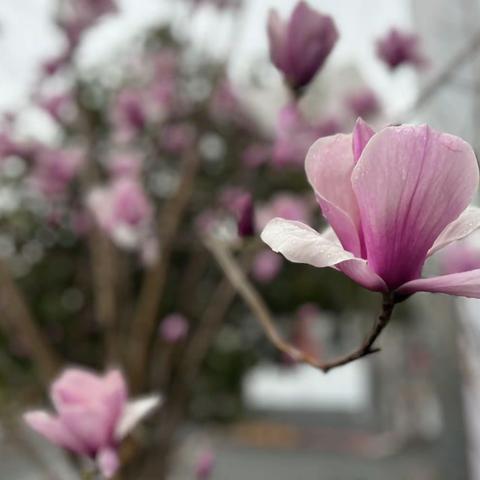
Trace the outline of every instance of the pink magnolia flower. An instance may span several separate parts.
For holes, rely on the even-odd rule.
[[[419,46],[419,39],[417,35],[403,32],[396,28],[392,28],[384,37],[377,41],[376,47],[378,57],[392,70],[404,64],[410,64],[416,67],[422,67],[426,65],[426,58],[421,54]]]
[[[348,109],[352,114],[356,118],[360,117],[365,118],[371,117],[379,113],[380,109],[380,103],[375,93],[369,88],[363,88],[348,95],[345,102]]]
[[[195,468],[195,476],[197,480],[207,480],[211,477],[213,470],[215,466],[215,455],[213,451],[209,449],[202,452],[197,460]]]
[[[221,192],[220,199],[220,203],[228,212],[234,216],[237,223],[237,229],[239,237],[248,237],[255,234],[255,206],[251,194],[242,188],[238,187],[227,187]],[[209,219],[214,221],[213,217]]]
[[[263,229],[272,218],[279,217],[289,220],[294,220],[302,222],[308,222],[310,218],[310,207],[302,196],[283,192],[279,192],[272,197],[270,201],[260,206],[257,210],[257,225],[259,230]]]
[[[261,251],[254,257],[251,269],[253,278],[260,283],[265,284],[271,282],[279,273],[282,267],[283,262],[282,257],[268,249],[265,249]]]
[[[276,129],[275,140],[273,148],[272,163],[275,167],[297,167],[303,164],[306,153],[313,142],[320,137],[334,134],[341,132],[342,126],[338,120],[333,116],[324,118],[314,123],[306,119],[304,115],[299,108],[297,103],[293,102],[283,107],[279,114]]]
[[[127,177],[138,178],[141,173],[143,165],[143,158],[139,152],[125,150],[127,151],[116,152],[111,155],[109,159],[108,168],[109,172],[112,176],[117,178],[122,177]]]
[[[477,231],[474,234],[463,240],[449,245],[440,252],[439,253],[439,264],[441,273],[447,274],[463,272],[471,270],[480,269],[480,239]]]
[[[126,383],[120,371],[114,369],[102,376],[80,368],[69,368],[63,372],[51,386],[50,394],[57,416],[44,411],[31,411],[24,414],[24,419],[30,427],[54,444],[80,455],[89,457],[95,460],[100,471],[107,478],[113,477],[120,465],[118,449],[121,442],[136,425],[143,418],[159,405],[160,396],[151,396],[129,402]]]
[[[306,2],[302,1],[297,4],[287,24],[283,22],[275,9],[270,12],[268,22],[268,31],[270,46],[270,56],[273,63],[283,74],[285,79],[292,89],[297,90],[307,85],[313,78],[322,66],[333,48],[338,38],[338,33],[333,20],[330,16],[324,15],[309,7]]]
[[[33,186],[46,196],[55,197],[63,194],[69,185],[76,177],[85,163],[85,154],[81,150],[73,148],[65,149],[55,149],[42,146],[38,148],[34,155],[34,167],[32,171],[31,178]]]
[[[148,113],[146,104],[144,91],[131,88],[126,88],[121,90],[115,99],[113,104],[111,113],[112,121],[116,130],[117,140],[128,142],[140,131],[146,126]]]
[[[128,177],[120,177],[112,181],[110,185],[92,190],[87,198],[87,205],[99,226],[121,247],[134,249],[142,246],[151,236],[153,216],[153,208],[142,187],[138,180]]]
[[[57,22],[59,27],[63,29],[69,43],[69,47],[72,51],[77,47],[85,30],[91,28],[99,19],[105,15],[117,12],[116,3],[112,0],[71,0],[68,2],[62,2]]]
[[[67,120],[72,118],[75,110],[75,106],[71,93],[62,93],[38,99],[38,106],[48,114],[56,122],[61,124]]]
[[[59,54],[52,57],[43,62],[41,66],[41,73],[47,77],[51,77],[67,66],[72,59],[73,52],[68,48]]]
[[[284,107],[279,113],[276,130],[275,140],[273,148],[272,163],[275,167],[298,166],[302,164],[309,147],[319,136],[312,127],[308,123],[300,111],[296,103],[291,103]]]
[[[278,218],[271,220],[262,233],[262,238],[273,250],[281,253],[290,261],[309,264],[319,267],[331,267],[341,271],[367,289],[383,292],[394,292],[399,299],[418,291],[437,292],[470,297],[480,297],[480,270],[476,269],[466,272],[421,279],[422,268],[427,258],[441,248],[466,236],[480,226],[480,208],[468,207],[478,187],[479,173],[475,155],[469,144],[455,136],[438,132],[425,125],[388,127],[376,133],[365,123],[359,119],[352,135],[341,134],[320,139],[309,150],[306,160],[306,173],[323,213],[332,227],[322,234],[302,223]]]
[[[182,315],[178,313],[173,313],[166,316],[162,321],[160,325],[160,332],[161,336],[166,342],[171,343],[175,343],[179,341],[184,339],[188,334],[189,328],[189,324],[187,319]]]
[[[253,200],[250,194],[246,194],[242,199],[239,210],[237,214],[237,225],[238,235],[243,238],[252,236],[256,233],[255,226],[255,210]]]
[[[21,143],[14,139],[9,131],[0,131],[0,160],[10,156],[18,156],[23,158],[29,156],[32,152],[33,146],[23,143]]]

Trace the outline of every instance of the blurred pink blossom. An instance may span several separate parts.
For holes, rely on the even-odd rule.
[[[391,28],[384,37],[378,40],[376,45],[378,57],[392,70],[404,64],[410,64],[417,68],[426,66],[427,62],[420,50],[419,37],[415,34],[404,32],[396,28]]]
[[[58,26],[63,29],[69,43],[69,49],[73,50],[77,47],[84,32],[93,26],[103,16],[117,12],[117,7],[114,0],[70,0],[67,2],[62,2],[57,21]]]
[[[464,240],[450,244],[446,247],[438,254],[440,270],[442,274],[450,274],[464,272],[472,270],[480,269],[480,238],[477,232]]]
[[[68,118],[73,116],[75,109],[74,102],[71,93],[63,93],[54,95],[46,97],[42,97],[37,100],[38,106],[46,112],[56,123],[64,123]]]
[[[175,343],[181,340],[185,339],[188,334],[189,328],[189,322],[184,316],[179,313],[173,313],[166,316],[162,321],[160,325],[160,334],[163,339],[168,343]]]
[[[300,110],[297,104],[292,102],[282,108],[278,117],[274,144],[273,149],[272,164],[277,167],[285,167],[289,166],[298,167],[303,167],[304,159],[307,152],[311,145],[320,137],[337,133],[342,130],[342,126],[338,119],[332,116],[321,119],[315,123],[306,119],[304,115]]]
[[[147,108],[145,94],[143,90],[131,88],[125,88],[119,92],[114,101],[111,113],[111,119],[114,126],[117,140],[125,142],[132,140],[134,136],[146,126],[147,120]]]
[[[270,46],[270,57],[275,66],[283,73],[285,80],[293,90],[297,90],[307,85],[321,68],[332,50],[338,38],[338,33],[333,19],[329,15],[324,15],[307,5],[306,1],[301,1],[296,6],[288,22],[284,22],[275,10],[270,11],[268,22],[268,31]]]
[[[72,181],[76,178],[86,161],[85,153],[81,150],[76,148],[67,148],[61,149],[51,148],[44,146],[39,146],[33,156],[34,160],[34,164],[30,179],[35,188],[48,197],[54,197],[64,194]]]
[[[170,153],[179,154],[191,147],[193,143],[195,134],[193,125],[186,123],[179,123],[162,126],[161,135],[162,146]]]
[[[36,144],[30,143],[20,142],[14,139],[10,131],[4,131],[0,133],[0,159],[3,159],[9,156],[18,156],[24,158],[31,157],[32,153],[36,150]]]
[[[304,222],[309,222],[311,215],[311,209],[308,203],[303,197],[284,192],[281,192],[274,195],[270,200],[270,201],[261,205],[257,209],[257,214],[256,218],[257,222],[257,228],[260,230],[264,228],[271,219],[277,217]]]
[[[206,450],[202,452],[197,460],[195,467],[195,475],[197,480],[207,480],[211,477],[215,464],[215,453],[211,450]]]
[[[381,108],[379,100],[374,91],[367,87],[366,87],[351,93],[347,96],[345,102],[348,109],[352,114],[355,119],[359,117],[367,119],[379,113]]]
[[[109,172],[112,176],[117,178],[122,177],[130,177],[137,178],[141,175],[143,164],[143,158],[139,152],[126,150],[125,151],[115,152],[111,154],[108,163],[108,168]]]
[[[255,256],[251,269],[253,278],[260,283],[268,283],[275,279],[282,267],[283,261],[281,256],[268,249],[264,249]]]
[[[243,120],[243,116],[238,97],[232,84],[228,79],[224,79],[215,86],[211,99],[210,106],[210,111],[213,117],[219,122],[227,120],[240,122]]]
[[[109,185],[102,187],[97,187],[90,192],[87,198],[87,204],[98,225],[120,246],[126,248],[141,248],[142,244],[151,236],[153,216],[153,208],[141,184],[138,180],[128,177],[121,177],[113,180]]]
[[[122,373],[115,369],[102,376],[80,368],[68,368],[51,385],[50,396],[57,412],[56,416],[41,410],[26,412],[23,418],[30,427],[51,442],[76,454],[88,457],[95,461],[103,476],[110,478],[118,471],[120,464],[118,449],[121,442],[137,424],[141,420],[160,404],[160,396],[152,396],[128,402],[127,387]]]
[[[263,144],[259,143],[255,143],[250,145],[243,151],[242,156],[242,161],[244,165],[250,168],[256,168],[269,162],[271,158],[272,154],[272,149],[271,145]]]
[[[198,7],[206,5],[211,5],[219,9],[219,10],[223,10],[229,8],[233,8],[237,7],[241,4],[241,0],[190,0],[194,7]]]
[[[315,322],[318,320],[320,313],[317,307],[312,304],[304,304],[298,309],[296,318],[293,326],[292,337],[292,343],[300,350],[318,359],[322,358],[322,353],[321,343],[314,333]]]

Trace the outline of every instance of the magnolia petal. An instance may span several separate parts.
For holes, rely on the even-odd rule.
[[[113,433],[112,417],[108,405],[101,403],[97,403],[83,406],[75,406],[65,407],[59,412],[61,422],[67,427],[69,431],[85,445],[90,453],[96,452],[101,448],[110,443]]]
[[[461,296],[473,298],[480,298],[480,269],[477,269],[469,271],[421,279],[413,280],[402,285],[396,292],[407,295],[417,292],[422,292],[443,293],[457,296]]]
[[[287,259],[295,263],[304,263],[312,265],[316,267],[326,267],[335,265],[343,261],[353,259],[353,254],[344,250],[340,245],[328,240],[312,228],[298,221],[285,220],[280,218],[273,218],[266,226],[261,234],[262,240],[274,251],[281,254]]]
[[[386,127],[370,139],[353,171],[352,182],[360,210],[363,232],[369,265],[393,289],[419,276],[429,250],[442,231],[463,212],[471,201],[478,184],[478,168],[473,150],[466,142],[455,136],[440,133],[425,126]]]
[[[88,452],[85,445],[70,432],[61,421],[59,418],[42,411],[32,411],[24,414],[23,418],[30,428],[31,428],[54,444],[78,454],[84,454]]]
[[[362,118],[358,118],[355,124],[352,136],[352,147],[355,164],[359,160],[360,156],[371,137],[376,133],[369,124],[365,122]]]
[[[351,279],[365,288],[369,290],[381,292],[387,292],[388,288],[383,279],[370,269],[366,261],[362,259],[355,259],[347,261],[338,264],[336,267]]]
[[[273,10],[269,11],[267,27],[268,37],[269,35],[270,56],[275,66],[281,70],[283,70],[285,63],[285,46],[286,26],[280,17],[277,11]]]
[[[315,192],[318,201],[324,215],[336,233],[344,248],[360,258],[361,254],[360,217],[355,195],[352,188],[351,179],[352,172],[355,165],[352,148],[352,135],[338,134],[333,136],[321,138],[315,142],[309,150],[306,157],[305,166],[307,177]]]
[[[321,14],[318,10],[311,8],[305,1],[301,1],[297,5],[292,13],[287,29],[287,34],[288,62],[290,70],[291,81],[295,87],[302,87],[309,83],[324,63],[334,46],[338,38],[338,33],[334,21],[330,16]]]
[[[118,424],[115,433],[115,439],[120,440],[126,436],[136,425],[140,421],[146,416],[148,415],[161,404],[162,398],[158,395],[153,395],[138,399],[127,404]]]
[[[437,238],[432,247],[428,252],[428,256],[430,256],[442,248],[458,240],[460,240],[468,236],[480,227],[480,208],[472,206],[469,206],[459,217],[448,225]]]
[[[355,281],[366,288],[377,291],[386,291],[386,285],[380,277],[370,270],[365,260],[356,258],[351,253],[344,250],[336,240],[334,232],[329,228],[323,236],[308,226],[299,222],[275,218],[268,223],[261,235],[262,240],[266,243],[276,252],[280,253],[289,260],[296,263],[304,263],[319,267],[332,267],[340,270]]]

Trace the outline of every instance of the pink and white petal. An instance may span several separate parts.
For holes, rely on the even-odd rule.
[[[343,249],[339,244],[325,238],[321,234],[310,227],[300,222],[278,218],[273,218],[266,226],[261,234],[261,239],[274,251],[281,254],[287,259],[295,263],[305,263],[319,268],[333,266],[341,262],[355,258],[353,254]]]
[[[24,414],[23,418],[27,425],[31,428],[54,444],[78,454],[86,454],[87,450],[84,444],[71,433],[65,426],[58,417],[56,417],[43,411],[32,411]]]
[[[451,295],[475,298],[480,298],[480,269],[422,279],[413,280],[401,286],[396,292],[407,295],[417,292],[443,293]]]
[[[448,225],[437,238],[428,252],[428,256],[430,256],[442,248],[458,240],[460,240],[468,236],[480,227],[480,208],[473,206],[469,206],[459,217]]]
[[[120,466],[120,461],[118,453],[113,447],[107,447],[100,450],[97,455],[96,460],[99,469],[101,473],[104,477],[108,479],[114,476],[118,470]]]
[[[425,126],[386,127],[370,139],[354,169],[352,176],[352,184],[358,201],[369,266],[393,289],[419,276],[429,250],[441,232],[463,212],[471,201],[478,184],[478,167],[473,150],[466,142],[455,136],[440,133]]]
[[[315,192],[318,201],[324,215],[336,233],[345,249],[360,257],[362,252],[362,242],[360,224],[360,217],[356,198],[351,185],[351,176],[355,164],[352,147],[352,135],[338,134],[337,135],[321,138],[314,143],[309,150],[306,157],[305,166],[307,177]]]
[[[365,260],[355,258],[355,259],[343,262],[339,264],[335,267],[361,286],[369,290],[381,292],[387,292],[388,288],[386,284],[381,277],[380,277],[372,270],[370,268]]]
[[[162,399],[161,395],[153,395],[141,398],[128,403],[125,408],[122,416],[117,426],[115,433],[115,439],[119,441],[125,437],[143,418],[150,414],[161,405]]]
[[[299,222],[275,218],[268,223],[261,235],[262,240],[276,252],[280,253],[289,260],[296,263],[304,263],[318,267],[330,267],[340,270],[355,281],[366,288],[375,291],[386,291],[387,287],[381,278],[370,269],[365,260],[357,258],[342,248],[331,229],[327,229],[323,235],[306,225]]]
[[[111,412],[109,412],[108,405],[99,403],[84,406],[76,406],[64,407],[60,413],[60,420],[73,435],[85,445],[90,455],[96,452],[100,449],[110,444],[114,433],[111,421]]]
[[[355,163],[359,160],[360,156],[368,142],[372,137],[376,133],[371,126],[361,118],[358,118],[355,124],[352,136],[352,147],[354,159]]]
[[[53,403],[59,414],[64,407],[68,407],[72,405],[83,404],[90,402],[92,398],[98,396],[102,391],[102,385],[101,378],[94,373],[82,368],[67,368],[61,375],[51,386],[51,397]]]

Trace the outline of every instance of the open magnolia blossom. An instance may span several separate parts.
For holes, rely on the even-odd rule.
[[[53,443],[77,454],[89,457],[95,460],[102,475],[108,478],[112,477],[120,466],[118,448],[121,441],[136,425],[140,420],[153,411],[160,403],[160,397],[155,395],[128,402],[128,395],[125,381],[120,371],[114,370],[100,376],[86,370],[77,368],[69,368],[51,386],[51,398],[57,412],[56,416],[44,411],[28,411],[24,416],[26,423],[33,429]]]
[[[273,250],[282,254],[290,261],[309,264],[318,267],[331,267],[339,270],[367,289],[387,293],[398,301],[418,291],[443,293],[480,299],[480,269],[428,278],[421,278],[422,268],[428,257],[443,247],[470,234],[480,226],[480,209],[469,205],[477,189],[479,174],[476,158],[470,145],[458,137],[436,131],[427,126],[393,126],[385,128],[376,133],[362,120],[358,120],[352,135],[341,134],[319,139],[310,149],[306,158],[306,173],[324,215],[331,227],[321,234],[303,223],[276,218],[270,221],[260,236]]]

